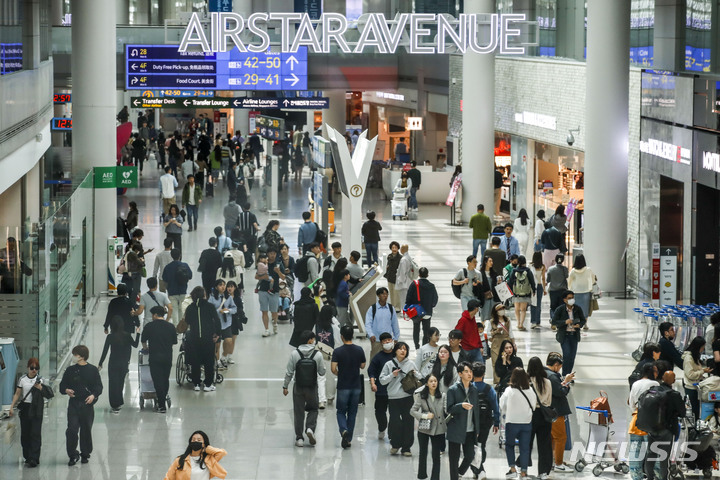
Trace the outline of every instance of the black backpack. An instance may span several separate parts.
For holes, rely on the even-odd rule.
[[[317,229],[315,239],[314,241],[320,245],[323,250],[326,249],[327,245],[328,237],[327,233],[320,229],[316,222],[315,224],[316,228]]]
[[[631,389],[633,385],[636,381],[637,381],[642,378],[642,375],[639,369],[635,368],[628,378],[628,382]]]
[[[309,276],[309,272],[308,265],[309,257],[305,255],[299,259],[295,264],[294,269],[294,273],[297,280],[303,283],[307,281]]]
[[[463,285],[456,285],[451,281],[451,285],[454,296],[459,299],[461,298],[461,293]],[[463,268],[464,276],[466,278],[468,278],[468,274],[467,269]]]
[[[489,392],[492,385],[486,384],[485,389],[481,392],[478,393],[478,402],[477,406],[479,413],[481,427],[489,427],[493,422],[493,408],[490,397]]]
[[[185,265],[179,265],[176,271],[175,276],[176,281],[180,284],[183,285],[188,283],[190,279],[190,275],[188,269]]]
[[[665,390],[661,390],[658,386],[654,386],[641,394],[638,401],[638,410],[636,424],[637,428],[652,435],[657,435],[667,430],[666,423],[666,417],[668,398],[668,392]]]
[[[317,364],[313,358],[317,352],[317,350],[313,350],[312,354],[306,358],[302,353],[298,348],[297,350],[301,358],[295,364],[295,385],[302,388],[309,388],[317,386]]]

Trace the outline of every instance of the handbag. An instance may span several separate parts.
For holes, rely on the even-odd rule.
[[[401,387],[405,393],[412,394],[418,388],[422,386],[422,382],[416,376],[411,373],[415,370],[412,370],[409,375],[403,372],[403,377],[401,381]],[[393,360],[394,365],[398,368],[400,368],[398,364]]]
[[[127,272],[126,260],[127,254],[127,252],[123,257],[119,265],[116,270],[118,274],[123,274]]]
[[[538,398],[538,407],[542,415],[544,420],[549,423],[553,423],[558,417],[557,411],[551,406],[544,406],[540,400],[535,388],[531,383],[531,387],[535,393]]]
[[[595,281],[592,286],[591,293],[592,291],[592,297],[593,299],[597,299],[602,298],[603,293],[596,281]]]
[[[425,419],[421,419],[418,424],[418,430],[422,430],[429,431],[431,428],[432,423],[432,419],[427,418]]]
[[[403,308],[404,313],[411,319],[420,319],[426,315],[426,311],[420,303],[417,304],[407,305]],[[417,281],[412,282],[415,284],[417,293],[417,301],[420,302],[419,282]]]

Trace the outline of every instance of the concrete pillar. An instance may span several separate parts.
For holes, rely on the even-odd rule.
[[[586,128],[580,135],[585,135],[585,171],[584,250],[587,262],[598,278],[605,291],[624,291],[623,279],[624,265],[619,262],[627,240],[627,229],[625,220],[627,209],[629,126],[628,101],[629,72],[630,3],[625,0],[588,0],[588,47],[586,75]]]
[[[584,61],[585,11],[585,2],[580,0],[558,0],[557,8],[556,53],[557,57],[573,58],[580,61]],[[535,15],[528,15],[528,18],[535,18]],[[516,9],[514,13],[518,13]]]
[[[115,3],[116,20],[116,24],[121,25],[129,25],[129,0],[116,0]],[[137,24],[137,20],[135,23]]]
[[[416,161],[420,165],[424,165],[424,160],[430,160],[426,153],[426,139],[428,115],[427,110],[427,101],[428,93],[425,87],[425,74],[424,69],[420,68],[417,72],[417,109],[414,116],[423,117],[423,129],[418,131],[411,132],[411,136],[413,140],[411,144],[411,159]]]
[[[33,70],[39,68],[40,58],[40,28],[39,5],[39,0],[25,0],[22,5],[23,10],[22,27],[23,59],[23,69],[28,70]]]
[[[246,139],[249,135],[249,109],[234,109],[234,130],[240,130]],[[252,2],[248,0],[233,1],[233,11],[241,15],[245,18],[248,18],[253,12]],[[250,97],[249,91],[243,94]]]
[[[64,18],[63,4],[64,4],[63,0],[51,0],[51,5],[50,16],[51,14],[50,23],[53,26],[61,26]]]
[[[654,12],[655,17],[654,30],[654,43],[653,68],[671,71],[683,71],[685,64],[685,38],[686,16],[686,0],[656,0]]]
[[[468,52],[463,57],[463,100],[461,149],[463,194],[462,220],[467,223],[476,210],[476,205],[483,203],[487,212],[494,212],[494,124],[495,114],[494,110],[495,84],[495,54],[480,54]],[[465,0],[465,14],[495,13],[495,0]]]
[[[306,113],[306,124],[305,131],[306,131],[310,132],[311,136],[314,131],[314,111],[312,110],[307,110]]]
[[[71,70],[73,82],[73,175],[84,175],[96,166],[112,166],[116,164],[116,31],[115,2],[111,0],[72,0],[73,21]],[[107,289],[106,238],[116,234],[116,189],[96,189],[95,194],[96,214],[94,218],[94,231],[87,233],[94,241],[94,258],[89,262],[94,268],[94,285],[90,285],[92,294],[96,295]]]

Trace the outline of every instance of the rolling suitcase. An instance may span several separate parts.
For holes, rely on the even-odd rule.
[[[206,183],[206,197],[214,197],[214,185],[212,182],[212,178],[210,175]]]

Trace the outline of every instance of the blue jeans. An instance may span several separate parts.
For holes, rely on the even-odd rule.
[[[481,349],[477,348],[478,349],[469,350],[465,350],[466,356],[467,354],[468,361],[472,363],[475,362],[485,363],[484,360]]]
[[[417,188],[413,187],[410,189],[410,193],[409,204],[410,208],[418,208],[418,205],[416,197]]]
[[[633,434],[629,434],[629,444],[628,457],[630,470],[631,480],[642,480],[644,475],[644,462],[648,452],[647,437]]]
[[[291,304],[290,299],[291,298],[285,297],[279,297],[279,306],[281,310],[285,311],[289,309]]]
[[[198,205],[193,205],[187,204],[186,207],[188,225],[190,229],[197,228],[198,210]]]
[[[361,389],[338,389],[336,393],[336,413],[337,421],[340,433],[344,431],[348,431],[347,441],[350,442],[353,435],[360,396]]]
[[[530,441],[532,428],[530,423],[526,424],[506,423],[506,432],[505,451],[508,464],[510,468],[515,467],[515,440],[518,439],[519,450],[520,472],[527,472],[530,455]]]
[[[538,285],[536,289],[537,295],[536,303],[530,306],[531,310],[531,324],[540,325],[541,321],[541,303],[543,295],[543,290],[542,285]]]
[[[461,295],[461,307],[463,311],[467,310],[467,306],[469,301],[475,299],[477,299],[473,296],[469,296]]]
[[[369,266],[379,262],[378,255],[378,243],[365,243],[366,253],[366,261]]]
[[[563,356],[563,361],[562,368],[563,376],[573,372],[574,364],[578,346],[578,338],[574,335],[567,335],[561,345],[562,352]]]
[[[473,239],[473,255],[477,257],[478,247],[479,247],[481,252],[480,257],[481,258],[483,257],[487,247],[487,238],[485,239]],[[478,263],[482,263],[479,260]]]

